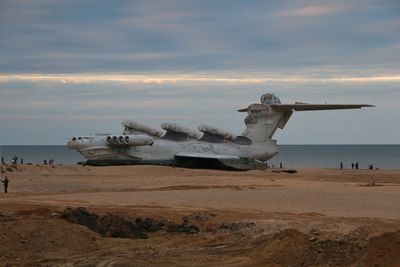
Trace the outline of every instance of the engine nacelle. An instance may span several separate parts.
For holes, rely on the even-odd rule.
[[[115,145],[119,145],[118,138],[118,136],[112,136],[112,144]]]
[[[113,143],[112,138],[112,136],[107,136],[106,140],[106,144],[111,145]]]
[[[107,144],[113,146],[139,146],[152,145],[154,141],[155,140],[151,137],[147,135],[123,135],[115,136],[117,135],[111,136],[112,135],[108,136],[107,135],[106,142]]]
[[[129,146],[141,146],[152,145],[154,141],[155,140],[151,137],[147,135],[125,135],[124,138],[124,143]]]

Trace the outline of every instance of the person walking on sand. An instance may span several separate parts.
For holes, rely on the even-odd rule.
[[[340,162],[340,169],[343,170],[343,164],[344,163]]]
[[[354,163],[352,163],[351,166],[352,169],[354,169]]]
[[[359,168],[358,161],[357,163],[356,161],[355,167],[358,171]]]
[[[0,181],[3,183],[4,187],[4,193],[7,193],[8,191],[8,185],[9,181],[7,177],[7,176],[4,178],[5,179]]]

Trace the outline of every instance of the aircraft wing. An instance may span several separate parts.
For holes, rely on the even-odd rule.
[[[293,111],[291,110],[300,111],[306,111],[321,110],[325,110],[346,109],[359,109],[363,107],[374,107],[374,105],[358,104],[311,104],[301,103],[297,103],[295,104],[274,104],[268,105],[273,109],[279,111]]]
[[[202,153],[196,153],[184,152],[180,152],[176,154],[175,157],[186,158],[192,158],[207,159],[226,160],[238,160],[241,158],[237,156],[222,155],[218,154]]]

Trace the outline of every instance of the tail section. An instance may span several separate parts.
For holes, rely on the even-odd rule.
[[[240,112],[247,112],[247,116],[245,119],[246,128],[243,135],[249,138],[254,142],[265,142],[271,139],[277,128],[283,129],[287,123],[294,111],[330,110],[339,109],[358,109],[362,107],[373,107],[373,105],[357,104],[314,104],[300,103],[296,102],[295,104],[281,104],[279,98],[273,94],[265,94],[261,96],[261,104],[252,104],[248,106],[248,108],[237,110]]]
[[[278,127],[283,129],[287,122],[290,118],[293,112],[292,110],[278,111],[272,109],[270,105],[280,104],[280,101],[278,97],[272,94],[266,94],[261,96],[261,104],[253,104],[249,105],[247,109],[238,110],[241,112],[247,112],[247,116],[245,119],[246,130],[244,131],[243,135],[249,138],[255,142],[265,142],[268,140],[270,140]]]

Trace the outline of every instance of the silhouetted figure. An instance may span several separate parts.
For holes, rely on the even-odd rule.
[[[358,171],[359,168],[358,161],[357,163],[356,161],[355,167]]]
[[[280,162],[280,169],[284,168],[283,167],[282,162]]]
[[[22,157],[20,160],[21,166],[24,162],[23,158]]]
[[[18,157],[15,155],[12,157],[12,164],[17,164]]]
[[[341,171],[343,168],[343,164],[344,163],[340,162],[340,167]]]
[[[352,163],[351,166],[352,169],[354,169],[354,163]]]
[[[2,164],[5,164],[4,157],[1,158]]]
[[[44,165],[47,165],[47,159],[44,159]]]
[[[4,188],[4,193],[7,193],[8,191],[8,185],[9,181],[7,177],[7,175],[4,180],[1,180],[2,184],[3,182]]]
[[[49,165],[53,165],[54,161],[55,160],[51,159],[49,161]]]

